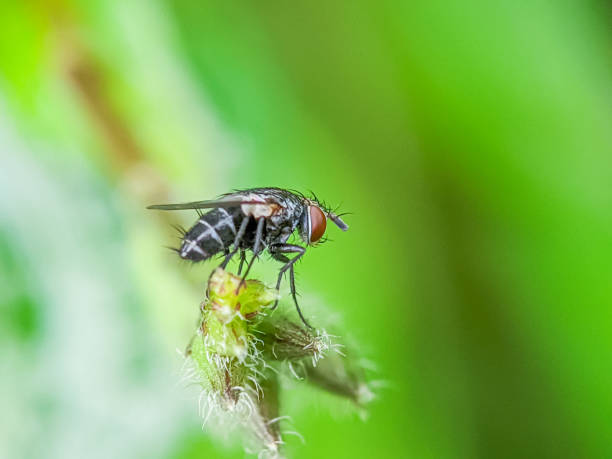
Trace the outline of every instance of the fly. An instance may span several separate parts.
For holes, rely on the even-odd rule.
[[[308,327],[312,328],[305,319],[299,307],[296,296],[294,265],[306,252],[306,248],[300,245],[287,243],[288,239],[296,230],[306,246],[312,246],[319,242],[325,233],[328,219],[345,232],[348,228],[340,216],[329,209],[315,197],[308,198],[300,193],[279,188],[268,187],[242,190],[222,195],[218,199],[177,204],[150,205],[148,209],[172,210],[195,209],[212,209],[201,216],[192,227],[184,233],[181,248],[177,251],[181,258],[197,262],[206,260],[220,253],[224,253],[225,257],[220,267],[225,268],[234,255],[240,250],[239,276],[246,258],[246,251],[252,251],[253,257],[248,264],[242,280],[246,279],[255,259],[266,249],[274,259],[283,263],[278,276],[276,289],[279,290],[283,275],[289,270],[291,293],[298,313],[301,319]],[[297,254],[292,259],[287,254]],[[276,308],[278,299],[272,308]]]

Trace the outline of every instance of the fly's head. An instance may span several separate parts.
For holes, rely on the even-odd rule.
[[[304,211],[302,214],[299,228],[300,236],[304,242],[310,245],[314,245],[321,241],[325,233],[327,225],[328,218],[343,231],[348,230],[348,225],[342,220],[340,216],[335,213],[329,208],[315,197],[311,199],[304,199]]]

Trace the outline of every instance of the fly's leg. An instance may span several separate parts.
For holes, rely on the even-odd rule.
[[[270,250],[273,258],[286,264],[290,263],[291,259],[284,255],[280,253],[274,253],[273,250],[274,245]],[[278,276],[276,286],[276,290],[279,291],[280,289],[280,285],[285,271],[282,268]],[[274,304],[271,309],[272,310],[276,309],[279,299],[276,299],[275,303]]]
[[[239,249],[241,241],[246,231],[250,218],[249,216],[245,216],[242,221],[240,226],[236,234],[233,245],[233,250],[227,254],[224,260],[219,267],[225,269],[227,265],[231,259]]]
[[[277,291],[280,290],[280,285],[284,274],[288,269],[290,272],[290,284],[291,292],[297,312],[303,323],[309,328],[313,328],[305,319],[298,305],[295,284],[294,265],[304,254],[306,250],[305,248],[298,245],[290,244],[273,244],[269,249],[273,258],[284,263],[284,265],[280,270],[276,286]],[[289,259],[285,254],[287,253],[298,253],[293,259]],[[278,298],[271,309],[273,310],[278,306]]]
[[[241,287],[243,285],[250,270],[255,260],[261,251],[263,244],[263,229],[265,222],[265,218],[261,217],[258,221],[256,231],[253,249],[253,256],[247,266],[245,273],[240,282],[236,290],[237,294]]]
[[[276,285],[276,289],[279,290],[283,275],[305,252],[304,248],[298,245],[280,243],[271,245],[269,249],[271,256],[275,259],[284,263],[284,266],[280,269]],[[298,255],[292,259],[291,259],[284,255],[286,253],[298,253]],[[271,309],[275,309],[278,303],[278,299],[276,301]]]
[[[237,275],[240,276],[244,263],[246,260],[246,251],[243,249],[240,254],[240,263],[238,268]]]
[[[313,329],[313,327],[308,323],[304,317],[300,308],[297,301],[296,292],[295,282],[294,267],[292,263],[289,270],[290,274],[290,286],[291,292],[297,312],[299,316],[302,321],[308,328]]]

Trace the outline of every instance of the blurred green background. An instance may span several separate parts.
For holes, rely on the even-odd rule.
[[[350,232],[328,231],[334,241],[310,253],[298,267],[302,303],[325,304],[377,368],[378,379],[385,381],[365,423],[343,402],[293,383],[283,398],[284,409],[307,444],[288,436],[287,455],[296,458],[545,458],[612,458],[612,16],[607,2],[454,2],[434,0],[359,2],[231,2],[200,0],[77,0],[37,1],[5,0],[0,7],[0,454],[1,458],[244,458],[241,443],[201,432],[196,393],[179,384],[181,359],[175,351],[184,348],[194,328],[208,266],[190,267],[162,246],[176,244],[167,215],[143,210],[148,203],[205,199],[239,187],[276,186],[308,190],[349,212]],[[172,215],[188,225],[195,216],[190,212]],[[314,323],[318,309],[302,304]]]

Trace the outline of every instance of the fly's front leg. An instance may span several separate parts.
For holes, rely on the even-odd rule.
[[[284,263],[284,266],[280,269],[278,278],[277,280],[276,289],[279,290],[283,275],[287,270],[291,268],[294,263],[305,253],[305,248],[298,245],[282,243],[275,244],[272,244],[269,248],[270,253],[273,258]],[[297,253],[298,255],[292,259],[288,258],[285,254],[287,253]],[[274,309],[277,305],[278,301],[277,299],[272,309]]]
[[[245,281],[248,274],[249,273],[254,261],[257,257],[263,248],[263,231],[265,222],[265,218],[261,217],[258,221],[255,237],[253,249],[253,257],[248,264],[245,273],[240,282],[236,291],[237,293]]]
[[[276,289],[279,290],[283,275],[288,270],[290,270],[290,284],[291,292],[297,312],[304,324],[309,328],[313,328],[305,319],[298,305],[295,285],[294,266],[293,266],[304,254],[306,250],[304,247],[298,245],[281,243],[283,244],[275,244],[270,246],[269,250],[273,258],[284,263],[284,266],[280,269],[278,278],[277,280]],[[285,254],[290,253],[298,253],[293,259],[289,259]],[[271,309],[275,309],[278,304],[278,298]]]
[[[249,216],[245,216],[242,221],[240,226],[236,234],[233,245],[233,250],[227,254],[224,260],[219,267],[225,269],[227,265],[231,259],[239,249],[240,243],[246,231],[250,218]]]
[[[290,288],[294,303],[299,316],[302,321],[308,328],[313,329],[313,327],[307,322],[302,313],[297,301],[296,289],[295,284],[295,280],[294,267],[292,262],[289,270],[290,272]]]

